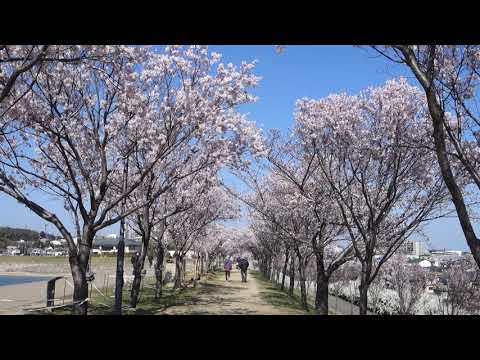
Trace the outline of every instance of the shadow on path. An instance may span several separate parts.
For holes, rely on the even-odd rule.
[[[247,283],[241,282],[239,271],[232,271],[230,281],[225,281],[223,273],[219,272],[201,281],[196,288],[186,289],[171,295],[171,303],[167,297],[163,307],[158,307],[154,313],[165,315],[181,314],[196,315],[241,315],[264,314],[305,314],[299,305],[295,304],[295,300],[289,299],[287,295],[282,293],[270,286],[267,286],[252,272]]]

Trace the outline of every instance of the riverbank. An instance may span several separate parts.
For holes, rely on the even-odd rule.
[[[11,314],[29,314],[30,310],[46,306],[46,292],[48,279],[62,275],[63,279],[57,280],[55,288],[55,305],[69,304],[72,300],[73,292],[73,282],[67,257],[15,256],[0,256],[0,275],[11,276],[48,277],[44,280],[33,282],[0,286],[0,315]],[[91,295],[102,293],[108,296],[113,295],[116,273],[116,257],[96,256],[92,258],[92,270],[95,274],[95,279],[89,289]],[[126,290],[133,279],[132,266],[129,258],[125,259],[124,281]],[[154,278],[154,269],[146,263],[146,278]],[[167,263],[167,270],[174,274],[174,264]]]

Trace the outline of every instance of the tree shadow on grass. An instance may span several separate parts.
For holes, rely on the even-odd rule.
[[[220,294],[226,294],[224,295],[238,293],[239,290],[244,290],[244,288],[242,287],[232,286],[228,286],[217,284],[207,283],[203,283],[202,285],[201,283],[199,288],[198,293],[202,295],[208,295],[213,293]]]
[[[281,290],[277,285],[273,285],[270,281],[266,280],[261,274],[255,271],[252,271],[252,275],[258,282],[261,286],[262,289],[259,294],[262,300],[271,305],[275,307],[280,307],[293,310],[299,311],[305,314],[311,314],[313,313],[311,309],[307,311],[303,308],[301,304],[301,300],[299,296],[295,294],[292,296]]]
[[[291,297],[287,294],[279,291],[279,290],[272,287],[267,287],[265,290],[260,292],[260,296],[262,300],[275,307],[281,307],[301,311],[306,311],[302,307],[299,301],[295,296]]]
[[[205,306],[214,305],[229,306],[238,301],[234,299],[226,300],[223,296],[228,294],[232,294],[243,288],[224,286],[224,285],[208,283],[200,283],[197,287],[175,290],[171,289],[165,290],[162,297],[158,302],[148,298],[148,294],[145,294],[143,298],[140,302],[135,314],[141,315],[160,314],[165,313],[169,308],[178,307],[186,307],[183,309],[178,309],[179,314],[196,314],[201,315],[216,314],[218,313],[204,310],[200,307]],[[186,308],[189,306],[198,306],[199,310],[193,310]]]
[[[196,287],[187,287],[175,290],[171,287],[164,287],[161,299],[156,300],[154,295],[155,291],[154,287],[149,285],[142,289],[139,301],[136,308],[134,309],[128,307],[130,300],[130,293],[129,289],[124,289],[123,295],[124,315],[155,315],[164,313],[170,308],[175,307],[179,307],[179,313],[204,315],[231,314],[251,314],[256,312],[241,307],[225,310],[221,307],[235,306],[242,301],[234,298],[225,299],[224,295],[233,295],[246,288],[238,286],[228,286],[221,283],[215,283],[215,281],[222,281],[221,273],[207,275]],[[89,305],[88,313],[92,315],[109,315],[113,314],[113,309],[114,301],[112,297],[106,297],[94,295],[92,301]],[[57,309],[54,313],[60,315],[71,313],[71,309]],[[219,305],[215,311],[209,311],[201,308],[207,305]],[[198,310],[188,309],[192,305],[198,307]]]

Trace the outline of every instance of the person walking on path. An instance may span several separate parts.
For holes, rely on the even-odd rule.
[[[230,278],[230,271],[231,273],[233,263],[231,259],[229,258],[228,258],[225,263],[224,266],[225,274],[225,278],[227,282]]]
[[[242,282],[247,282],[247,270],[249,265],[248,260],[243,258],[239,258],[237,261],[237,264],[241,271],[241,274]]]

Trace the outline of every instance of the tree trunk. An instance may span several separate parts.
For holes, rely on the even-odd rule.
[[[275,266],[275,284],[277,284],[279,283],[280,273],[279,261],[281,261],[277,258],[279,257],[275,257],[274,268]]]
[[[359,314],[362,315],[367,315],[368,307],[368,287],[366,279],[366,277],[363,273],[363,271],[362,270],[361,281],[359,288],[360,297],[359,304]]]
[[[292,252],[290,261],[289,282],[289,289],[288,294],[293,297],[295,285],[295,257],[293,253]]]
[[[315,309],[318,314],[323,315],[328,315],[329,300],[328,295],[328,290],[329,278],[317,270],[316,288],[315,301]]]
[[[468,245],[476,262],[480,269],[480,241],[476,236],[462,193],[451,168],[449,159],[447,154],[445,130],[444,128],[445,116],[444,112],[438,101],[434,83],[431,75],[421,69],[413,52],[406,47],[402,46],[399,48],[406,60],[406,62],[424,89],[427,98],[427,102],[433,125],[433,136],[436,153],[442,176],[449,191],[457,213],[460,224]],[[434,57],[435,47],[429,56]]]
[[[155,270],[156,281],[155,296],[155,300],[159,300],[160,299],[162,295],[163,285],[163,277],[164,255],[164,250],[163,246],[160,245],[162,244],[158,244],[156,257]]]
[[[124,282],[124,258],[125,244],[124,240],[125,226],[125,219],[120,220],[120,230],[118,246],[117,253],[116,276],[115,291],[115,298],[114,313],[118,315],[122,315],[122,298]]]
[[[213,272],[214,271],[215,257],[212,255],[208,255],[207,261],[208,269],[209,272]]]
[[[269,280],[272,280],[272,262],[270,258],[269,257],[267,268],[267,276]]]
[[[69,256],[69,261],[71,268],[72,276],[74,284],[74,290],[73,299],[74,303],[73,314],[86,315],[88,310],[88,302],[83,300],[88,299],[88,290],[87,273],[90,256],[90,250],[93,242],[94,234],[89,224],[85,224],[83,229],[82,238],[78,240],[78,253]]]
[[[303,259],[299,259],[299,277],[300,285],[301,299],[301,303],[302,307],[306,310],[308,310],[308,305],[307,298],[306,287],[305,280],[306,282],[305,271],[305,265]]]
[[[142,278],[142,274],[147,253],[147,250],[144,245],[141,252],[140,257],[136,259],[136,261],[133,265],[133,273],[134,277],[131,290],[130,299],[131,308],[135,308],[138,302],[139,295]],[[148,247],[148,241],[147,244]]]
[[[275,280],[275,266],[274,261],[271,257],[270,264],[270,279],[274,284]]]
[[[184,268],[183,270],[184,260],[182,256],[181,258],[178,254],[176,257],[176,265],[175,278],[174,289],[176,289],[182,286],[182,282],[184,274]]]
[[[185,258],[183,259],[182,274],[183,275],[182,280],[185,281],[186,279],[187,263],[187,259]]]
[[[197,259],[195,257],[195,253],[193,256],[193,279],[196,280],[197,276],[197,272],[198,264]]]
[[[206,254],[205,262],[206,268],[207,273],[211,272],[211,263],[212,265],[211,256],[208,254]]]
[[[437,100],[432,96],[428,96],[429,100],[428,102],[433,121],[433,134],[436,152],[438,161],[444,181],[451,195],[452,200],[456,209],[457,215],[468,245],[476,262],[478,267],[480,268],[480,240],[477,238],[466,207],[463,196],[451,169],[449,160],[447,154],[443,124],[443,115],[438,108],[436,110],[432,102]]]
[[[69,260],[73,281],[74,288],[73,299],[74,304],[73,311],[74,315],[86,315],[88,308],[88,302],[81,302],[88,298],[88,283],[86,279],[86,265],[82,266],[79,256],[75,255],[70,255]]]
[[[153,226],[150,220],[150,209],[148,205],[144,206],[142,216],[138,220],[138,224],[142,231],[142,247],[140,257],[136,257],[133,266],[133,275],[134,277],[131,290],[130,299],[131,308],[135,308],[138,302],[140,292],[140,288],[141,284],[145,261],[147,256],[150,244],[151,237],[151,233]],[[147,198],[151,198],[149,192],[147,192]],[[161,226],[164,230],[164,222],[162,222]]]
[[[281,288],[282,292],[285,288],[285,280],[287,269],[289,257],[289,250],[287,249],[285,253],[285,259],[283,267],[282,275]]]

